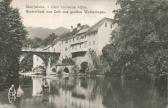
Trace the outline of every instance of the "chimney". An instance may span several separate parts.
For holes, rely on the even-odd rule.
[[[81,28],[81,24],[79,22],[77,25],[77,30],[80,30]]]
[[[74,31],[73,30],[73,26],[71,26],[70,32]]]

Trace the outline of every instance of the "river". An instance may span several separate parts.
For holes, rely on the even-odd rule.
[[[18,102],[15,102],[11,105],[7,96],[8,92],[7,89],[0,91],[0,108],[168,108],[168,100],[167,93],[168,93],[167,86],[167,81],[163,80],[152,81],[132,80],[126,80],[116,77],[109,77],[111,78],[103,77],[96,77],[92,78],[86,77],[66,77],[62,78],[58,77],[47,78],[35,76],[31,77],[20,76],[20,85],[24,93]]]

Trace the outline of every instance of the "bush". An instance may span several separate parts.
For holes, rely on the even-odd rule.
[[[80,66],[81,68],[80,72],[82,73],[86,73],[85,72],[88,68],[88,62],[82,62]]]
[[[74,65],[76,63],[71,59],[73,58],[66,58],[62,60],[62,63],[65,64],[70,65]]]
[[[74,65],[72,69],[72,70],[76,75],[79,71],[80,70],[78,65]]]

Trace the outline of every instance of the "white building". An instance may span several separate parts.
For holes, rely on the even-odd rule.
[[[68,33],[56,40],[55,40],[54,44],[48,46],[44,51],[57,52],[58,52],[62,55],[60,55],[60,60],[64,59],[65,58],[80,58],[80,60],[78,59],[79,61],[83,61],[82,59],[84,56],[86,61],[86,57],[85,56],[86,54],[90,49],[95,51],[98,56],[101,55],[102,55],[102,50],[104,46],[110,43],[111,39],[111,35],[112,31],[114,28],[112,22],[113,24],[113,20],[109,18],[103,18],[103,19],[99,21],[94,25],[90,27],[88,25],[84,25],[78,24],[76,28],[72,29],[71,32]]]

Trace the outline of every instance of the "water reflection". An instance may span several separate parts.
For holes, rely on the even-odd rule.
[[[37,78],[33,77],[32,80],[33,84],[32,82],[33,86],[33,90],[31,91],[33,91],[32,96],[39,96],[43,95],[51,93],[50,92],[50,88],[49,83],[50,85],[50,80],[48,80],[44,78]]]
[[[56,77],[53,79],[40,78],[36,77],[32,77],[31,80],[24,81],[29,78],[24,78],[22,82],[21,86],[23,86],[24,95],[21,99],[19,103],[15,106],[8,103],[4,97],[8,93],[5,91],[0,92],[0,108],[3,106],[6,108],[15,108],[13,107],[22,108],[167,108],[167,80],[158,80],[149,82],[137,80],[126,80],[118,78],[94,78],[80,77],[76,77],[60,78]],[[27,83],[31,81],[33,83]],[[24,86],[28,84],[30,86]]]

